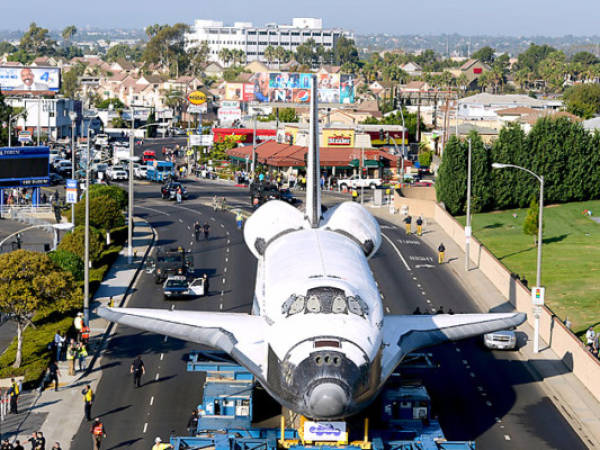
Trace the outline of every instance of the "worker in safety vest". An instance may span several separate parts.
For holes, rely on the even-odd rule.
[[[405,226],[405,230],[407,235],[410,235],[411,233],[411,225],[412,219],[410,215],[407,215],[404,220]]]
[[[88,325],[87,324],[83,324],[81,330],[81,340],[84,345],[87,345],[89,341],[90,335],[90,329]]]
[[[356,202],[358,198],[358,190],[355,188],[353,188],[352,191],[351,196],[352,194],[352,201]]]
[[[416,221],[417,227],[417,232],[418,236],[422,236],[422,229],[423,221],[421,216],[419,216]]]
[[[163,443],[161,438],[160,437],[156,437],[155,440],[155,444],[152,448],[152,450],[158,450],[173,449],[173,447],[171,444],[167,443]]]
[[[93,390],[92,390],[90,385],[89,384],[82,390],[82,394],[84,398],[84,407],[85,415],[87,422],[91,421],[91,410],[92,404],[95,398],[95,396]]]
[[[438,263],[441,264],[444,262],[445,251],[445,247],[443,243],[440,243],[439,247],[438,248]]]
[[[243,221],[243,217],[241,213],[242,212],[238,212],[236,216],[236,221],[237,227],[240,231],[242,229]]]
[[[11,380],[11,385],[9,390],[10,402],[10,413],[14,414],[18,414],[18,397],[20,393],[20,387],[18,381],[17,383],[13,377]]]
[[[107,435],[106,430],[103,424],[99,418],[95,418],[94,423],[93,423],[90,431],[92,435],[92,439],[93,445],[94,450],[100,450],[102,441]]]

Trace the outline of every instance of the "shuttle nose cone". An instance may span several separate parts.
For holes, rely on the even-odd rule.
[[[334,418],[342,415],[347,405],[347,396],[344,390],[339,385],[332,383],[320,383],[312,391],[310,395],[308,404],[311,412],[314,418]]]

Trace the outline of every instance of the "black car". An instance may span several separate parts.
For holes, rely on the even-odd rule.
[[[60,175],[57,174],[53,172],[50,172],[49,175],[49,180],[51,185],[56,185],[64,183],[65,179]]]
[[[279,192],[279,199],[288,203],[292,205],[297,205],[300,201],[300,200],[294,196],[290,190],[291,189],[280,189]]]
[[[176,200],[177,189],[181,188],[182,196],[183,199],[187,199],[188,195],[187,191],[183,185],[179,182],[174,182],[172,181],[165,184],[161,187],[161,195],[162,199]]]

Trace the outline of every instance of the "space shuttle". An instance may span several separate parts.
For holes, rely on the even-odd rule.
[[[431,315],[384,315],[381,296],[368,262],[381,244],[380,227],[372,215],[358,203],[346,202],[324,210],[321,205],[316,76],[312,75],[310,145],[307,161],[307,192],[304,212],[278,199],[269,201],[256,210],[245,223],[244,240],[258,262],[252,314],[158,309],[100,307],[98,314],[110,321],[222,350],[250,371],[260,383],[279,403],[295,412],[316,420],[342,419],[358,412],[372,402],[403,358],[414,350],[517,326],[527,319],[523,313]]]

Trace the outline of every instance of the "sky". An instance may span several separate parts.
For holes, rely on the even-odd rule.
[[[351,30],[358,34],[378,33],[401,34],[437,34],[533,36],[600,35],[600,5],[598,0],[459,0],[299,0],[142,0],[30,0],[24,1],[0,0],[0,18],[11,18],[0,22],[0,30],[26,29],[32,21],[45,28],[58,29],[73,24],[80,28],[88,26],[102,28],[141,28],[154,23],[191,23],[198,18],[220,20],[231,24],[235,21],[250,21],[257,25],[273,22],[291,23],[291,17],[322,17],[324,27],[340,27]]]

